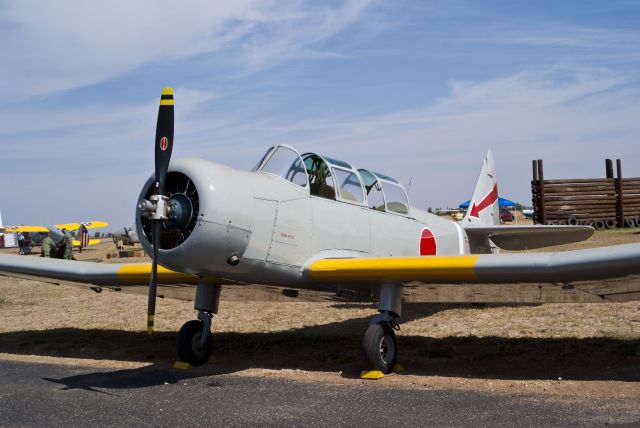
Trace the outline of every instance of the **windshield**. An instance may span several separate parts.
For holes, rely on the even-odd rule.
[[[264,161],[274,148],[275,147],[269,147],[265,153],[258,162],[251,170],[252,171],[257,171],[263,163]]]
[[[299,155],[293,150],[282,146],[278,146],[272,156],[268,159],[260,171],[271,173],[282,177],[291,182],[303,187],[307,186],[307,177],[305,168]]]

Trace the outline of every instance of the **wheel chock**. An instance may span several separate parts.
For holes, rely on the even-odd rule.
[[[376,380],[380,379],[384,377],[384,375],[381,371],[377,370],[363,370],[360,375],[360,379],[365,379]]]
[[[178,369],[182,369],[185,370],[193,368],[191,364],[181,361],[176,361],[174,365],[174,368]]]

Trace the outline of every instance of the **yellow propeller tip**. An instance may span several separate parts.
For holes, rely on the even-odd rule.
[[[173,95],[173,89],[171,87],[167,87],[163,89],[162,95]]]
[[[153,333],[153,328],[149,327],[148,329],[147,327],[147,333],[148,335],[152,335]]]

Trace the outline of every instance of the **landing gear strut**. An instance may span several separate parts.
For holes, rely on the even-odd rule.
[[[217,284],[212,284],[204,282],[200,282],[197,287],[195,303],[195,309],[199,311],[197,320],[192,320],[185,323],[178,332],[176,346],[177,355],[179,360],[195,366],[201,365],[208,361],[211,355],[212,349],[211,320],[214,314],[218,312],[218,308],[220,293],[220,286]]]
[[[401,313],[401,296],[402,288],[400,284],[389,283],[381,284],[380,291],[379,314],[372,318],[363,338],[363,350],[365,366],[365,370],[377,370],[387,374],[391,372],[396,364],[398,355],[398,347],[395,332],[399,327],[399,321]]]

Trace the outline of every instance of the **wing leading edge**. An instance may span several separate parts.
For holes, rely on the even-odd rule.
[[[10,272],[56,279],[100,285],[148,285],[150,276],[151,267],[150,263],[118,264],[107,264],[77,261],[44,258],[24,257],[13,255],[0,254],[0,271]],[[194,284],[198,281],[199,277],[169,270],[159,266],[158,271],[159,282],[165,284]]]
[[[488,254],[457,256],[442,256],[366,258],[324,259],[316,261],[309,265],[306,271],[310,278],[319,281],[374,282],[394,281],[398,282],[421,281],[427,283],[517,283],[566,282],[610,278],[640,274],[640,244],[622,245],[561,252],[514,254]]]

